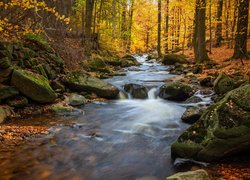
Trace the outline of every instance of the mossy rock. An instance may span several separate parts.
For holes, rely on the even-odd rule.
[[[29,48],[35,51],[39,51],[44,50],[44,51],[54,53],[54,50],[50,47],[48,43],[45,39],[45,38],[41,37],[43,36],[41,35],[36,34],[28,33],[23,36],[24,43],[23,41],[24,46]]]
[[[13,68],[10,68],[6,69],[1,69],[0,72],[0,83],[7,82],[10,80],[13,70]]]
[[[146,87],[143,86],[138,84],[127,84],[124,86],[124,90],[130,94],[133,98],[138,99],[147,99],[148,97],[148,93]]]
[[[15,95],[19,94],[18,89],[17,91],[14,87],[8,86],[1,84],[0,85],[0,100],[2,100],[15,96]]]
[[[185,131],[178,139],[176,143],[181,145],[176,146],[175,143],[172,146],[172,154],[174,157],[189,158],[201,161],[216,161],[228,156],[250,150],[250,112],[249,108],[250,98],[250,85],[245,85],[227,93],[225,97],[210,107],[204,112],[199,120]],[[201,147],[201,150],[192,156],[181,153],[184,151],[191,150],[191,149],[187,144],[189,143],[193,143]]]
[[[168,54],[164,55],[162,62],[164,65],[174,65],[176,63],[185,64],[189,63],[188,62],[185,57],[184,55],[171,54]]]
[[[219,74],[219,75],[214,82],[214,92],[215,90],[216,94],[218,94],[222,95],[236,88],[237,88],[235,81],[229,77],[224,73],[223,72]]]
[[[9,57],[5,57],[1,59],[0,60],[0,69],[6,69],[10,67],[11,65],[11,59],[10,61]]]
[[[50,86],[48,80],[42,76],[38,74],[36,74],[26,70],[15,69],[12,75],[11,82],[11,84],[15,87],[23,94],[34,101],[41,103],[49,103],[54,102],[57,97],[56,94]]]
[[[0,124],[4,122],[4,120],[5,120],[9,117],[14,114],[13,109],[11,107],[7,106],[0,106]]]
[[[117,94],[118,96],[119,91],[116,87],[106,82],[94,77],[92,77],[82,72],[78,71],[74,71],[66,75],[63,81],[66,87],[73,91],[78,92],[85,92],[94,93],[98,95],[99,97],[111,99],[116,98]]]
[[[166,180],[210,180],[210,178],[208,174],[205,170],[201,169],[194,171],[180,172],[175,174],[171,176],[166,178]]]
[[[161,87],[159,91],[159,97],[160,97],[164,99],[178,101],[183,101],[188,100],[186,99],[190,97],[194,94],[194,90],[193,87],[187,84],[183,83],[179,82],[181,81],[175,81],[177,82],[172,82],[164,85],[162,86]]]

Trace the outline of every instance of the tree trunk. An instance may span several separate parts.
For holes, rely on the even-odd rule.
[[[195,57],[195,61],[198,63],[203,63],[209,60],[206,49],[206,29],[205,25],[206,9],[206,0],[196,0],[196,4],[195,23],[195,28],[194,43],[195,43],[194,47]]]
[[[169,33],[168,35],[169,27],[169,0],[166,0],[165,15],[165,54],[168,54],[169,50],[168,47],[169,43],[168,45]]]
[[[133,18],[134,8],[134,0],[131,0],[131,4],[129,16],[129,23],[128,32],[127,47],[127,51],[129,52],[131,47],[131,43],[132,31]]]
[[[242,0],[239,2],[238,17],[237,28],[235,42],[234,53],[233,58],[237,59],[240,58],[248,58],[247,47],[247,39],[248,25],[249,7],[249,0]]]
[[[85,22],[85,47],[86,53],[88,53],[89,54],[92,49],[93,45],[92,38],[92,28],[93,12],[94,4],[94,0],[86,0],[86,5]]]
[[[221,45],[222,37],[222,20],[223,4],[223,0],[218,0],[218,4],[217,15],[217,19],[216,34],[216,42],[215,46],[218,47],[222,46]],[[226,28],[228,28],[227,26]]]
[[[158,46],[157,47],[158,57],[161,57],[162,56],[161,51],[161,0],[158,0]]]

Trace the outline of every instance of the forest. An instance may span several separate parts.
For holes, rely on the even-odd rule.
[[[65,0],[0,0],[0,175],[0,179],[6,180],[15,179],[30,179],[137,180],[207,180],[211,179],[242,180],[250,179],[250,33],[249,0]]]

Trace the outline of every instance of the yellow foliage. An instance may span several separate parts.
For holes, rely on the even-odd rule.
[[[17,10],[23,12],[27,12],[30,10],[34,10],[35,14],[40,17],[39,12],[44,11],[42,12],[47,12],[55,16],[56,19],[59,20],[67,25],[71,22],[69,17],[65,17],[65,15],[60,15],[55,9],[55,7],[50,7],[42,0],[41,1],[35,0],[10,0],[6,3],[2,2],[0,2],[0,7],[4,7],[4,11]],[[35,32],[41,32],[42,28],[31,29],[28,25],[20,24],[12,24],[12,21],[5,17],[0,17],[0,29],[1,37],[6,39],[10,38],[14,35],[19,36],[26,33]],[[16,19],[18,23],[18,18],[20,17],[15,17],[15,21]],[[30,22],[30,17],[29,20]]]

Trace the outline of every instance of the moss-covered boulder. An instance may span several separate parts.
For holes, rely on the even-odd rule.
[[[228,76],[224,73],[223,72],[219,74],[219,75],[214,82],[214,90],[216,93],[217,94],[222,95],[229,91],[233,90],[233,89],[237,88],[237,85],[233,79]]]
[[[1,84],[0,85],[0,100],[6,99],[14,96],[18,94],[19,94],[18,89],[17,91],[14,87],[8,86]]]
[[[118,95],[119,91],[116,87],[106,82],[94,77],[92,77],[82,72],[78,71],[74,71],[66,75],[63,81],[66,87],[71,90],[77,92],[85,92],[94,93],[100,97],[104,98],[113,99]]]
[[[190,97],[194,94],[194,90],[192,86],[188,85],[189,84],[182,83],[179,81],[175,81],[177,82],[172,82],[164,85],[160,87],[159,93],[159,97],[164,99],[176,101],[185,101],[186,99]]]
[[[186,158],[191,158],[200,161],[207,161],[205,162],[215,161],[224,158],[224,157],[250,150],[250,85],[245,85],[227,93],[225,97],[214,105],[213,105],[204,112],[199,120],[184,132],[178,139],[171,147],[172,156],[175,158],[177,157]]]
[[[176,63],[184,64],[188,63],[188,62],[185,57],[184,55],[171,54],[168,54],[164,55],[162,62],[164,65],[174,65]]]
[[[49,103],[53,102],[57,98],[56,94],[50,86],[48,80],[42,76],[38,74],[33,73],[29,71],[25,70],[15,69],[12,75],[11,82],[11,84],[23,94],[29,98],[37,102],[42,103]]]
[[[138,84],[127,84],[124,86],[124,90],[129,93],[132,97],[132,98],[139,99],[144,99],[148,98],[148,95],[146,87],[143,86]]]

